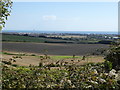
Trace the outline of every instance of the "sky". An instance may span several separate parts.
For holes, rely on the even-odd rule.
[[[116,2],[120,1],[120,0],[13,0],[11,1],[18,2]]]
[[[53,31],[112,31],[114,32],[118,30],[118,3],[116,2],[14,2],[13,4],[12,11],[11,15],[6,23],[6,28],[5,26],[4,30],[28,30]]]

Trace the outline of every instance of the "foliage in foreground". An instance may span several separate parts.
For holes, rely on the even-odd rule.
[[[118,75],[115,70],[112,69],[112,70],[107,73],[106,73],[104,64],[101,63],[97,64],[89,63],[89,64],[81,66],[71,65],[66,66],[62,67],[61,66],[54,68],[46,66],[42,66],[40,67],[36,66],[24,67],[11,67],[3,66],[3,72],[2,77],[3,77],[2,81],[2,85],[3,89],[6,88],[42,88],[59,89],[71,89],[69,88],[83,89],[87,88],[92,89],[97,89],[95,88],[104,89],[115,89],[115,90],[119,89],[119,83],[117,79],[118,77]]]
[[[10,16],[11,9],[12,5],[12,1],[10,0],[0,0],[0,31],[5,25],[5,20],[9,19],[8,18],[8,16]]]

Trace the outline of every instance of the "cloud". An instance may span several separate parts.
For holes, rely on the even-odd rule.
[[[58,18],[54,15],[45,15],[44,17],[43,15],[43,20],[56,20]]]

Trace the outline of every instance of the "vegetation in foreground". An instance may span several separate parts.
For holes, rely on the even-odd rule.
[[[113,69],[109,71],[107,71],[104,63],[99,63],[97,64],[91,63],[81,66],[79,66],[72,64],[74,65],[57,66],[57,68],[52,68],[52,66],[45,66],[41,64],[39,66],[35,66],[23,67],[22,66],[16,67],[9,67],[5,65],[3,65],[2,84],[3,89],[12,88],[29,88],[27,89],[34,88],[42,88],[59,89],[71,89],[69,88],[83,89],[87,88],[92,89],[115,89],[115,90],[119,89],[120,86],[118,85],[120,84],[118,78],[119,73],[115,70]]]

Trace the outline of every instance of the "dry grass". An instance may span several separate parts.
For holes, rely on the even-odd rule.
[[[90,56],[88,57],[84,60],[82,60],[82,56],[75,56],[78,58],[72,58],[72,56],[52,56],[51,55],[50,59],[47,59],[41,60],[39,56],[41,55],[30,56],[32,55],[30,53],[26,53],[27,56],[22,56],[22,59],[18,58],[15,60],[17,61],[12,63],[15,64],[16,64],[20,66],[29,66],[30,64],[36,66],[37,65],[38,66],[40,62],[43,62],[45,64],[56,63],[58,60],[60,64],[62,61],[63,63],[68,62],[70,65],[70,63],[74,63],[78,65],[80,65],[90,62],[96,63],[105,61],[103,60],[105,59],[101,56]],[[5,61],[10,61],[8,60],[14,56],[17,56],[15,55],[10,55],[2,54],[2,60]],[[15,51],[14,54],[16,54]],[[58,59],[55,58],[57,57]]]

